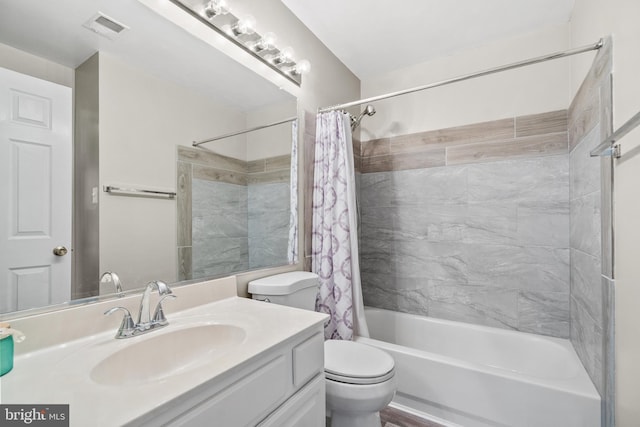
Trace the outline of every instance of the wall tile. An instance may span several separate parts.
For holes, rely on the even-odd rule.
[[[600,210],[601,196],[599,191],[580,198],[575,199],[571,201],[570,234],[570,246],[581,251],[591,255],[599,259],[601,255],[601,215]]]
[[[577,110],[571,111],[568,131],[569,137],[569,148],[571,152],[574,149],[576,145],[582,141],[585,135],[587,135],[599,122],[601,113],[600,114],[601,108],[599,93],[594,93],[590,98],[586,99],[586,103]]]
[[[194,164],[204,165],[210,167],[218,169],[243,173],[246,173],[247,169],[247,165],[245,161],[230,157],[221,155],[211,151],[197,148],[178,146],[178,160]]]
[[[178,281],[182,281],[189,280],[193,279],[192,266],[192,249],[189,245],[189,247],[178,247],[178,264],[177,268],[178,274]]]
[[[600,190],[601,188],[600,157],[590,157],[590,151],[600,143],[600,126],[596,125],[584,138],[571,153],[570,158],[570,196],[572,200]]]
[[[598,392],[603,396],[603,362],[602,358],[603,338],[603,329],[591,318],[582,305],[573,298],[571,300],[571,341],[586,370],[593,382]]]
[[[508,329],[516,329],[518,325],[517,303],[518,291],[488,286],[474,286],[440,285],[436,283],[429,283],[429,316]]]
[[[570,279],[569,274],[570,257],[568,249],[541,247],[525,247],[501,245],[473,244],[466,244],[463,256],[467,263],[468,268],[467,275],[469,283],[540,292],[569,292]]]
[[[384,171],[404,170],[426,168],[441,166],[445,166],[445,148],[439,148],[421,152],[419,156],[409,153],[404,153],[392,155],[368,156],[362,158],[362,163],[361,167],[363,173],[368,173]]]
[[[515,122],[515,137],[520,137],[553,133],[560,132],[566,132],[568,125],[568,110],[558,110],[560,111],[555,111],[538,114],[516,117]]]
[[[448,165],[492,162],[497,160],[521,158],[558,155],[566,153],[568,150],[567,132],[556,133],[524,137],[494,142],[488,142],[447,147],[446,152],[446,161]]]
[[[191,246],[192,242],[192,171],[191,164],[183,162],[177,162],[177,193],[176,197],[177,205],[177,246]]]
[[[394,206],[422,205],[459,204],[467,201],[468,176],[466,167],[452,167],[398,171],[390,174],[390,201]]]
[[[571,296],[578,302],[595,322],[600,325],[603,323],[603,291],[601,286],[600,261],[598,258],[575,249],[571,249]]]
[[[518,294],[518,328],[520,331],[565,338],[570,337],[570,313],[569,292],[553,293],[547,293],[523,291]]]
[[[568,155],[560,155],[533,159],[513,160],[498,162],[490,164],[481,164],[467,165],[468,174],[469,202],[491,202],[510,201],[518,203],[523,202],[548,201],[567,201],[569,194],[569,180]]]
[[[467,125],[413,134],[397,136],[390,139],[389,147],[390,153],[411,153],[427,151],[436,148],[443,148],[459,144],[466,144],[480,142],[503,140],[515,137],[514,118],[505,119]]]

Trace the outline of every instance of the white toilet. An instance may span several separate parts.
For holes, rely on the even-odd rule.
[[[350,341],[327,340],[324,346],[327,413],[331,416],[331,427],[381,427],[379,411],[390,403],[396,390],[394,359],[384,351],[364,344]],[[314,311],[318,286],[318,277],[313,273],[296,271],[250,281],[248,289],[254,299]]]

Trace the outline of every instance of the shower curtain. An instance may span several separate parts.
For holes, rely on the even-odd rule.
[[[298,166],[297,162],[298,157],[297,152],[298,128],[298,121],[294,120],[292,123],[291,128],[292,135],[290,176],[290,212],[289,229],[287,255],[288,264],[295,264],[298,260],[298,182]]]
[[[368,336],[368,331],[364,316],[358,257],[357,224],[352,138],[348,113],[333,111],[317,115],[312,224],[312,271],[319,276],[320,288],[316,303],[316,311],[327,313],[331,317],[325,325],[325,339],[335,339],[352,340],[355,335]]]

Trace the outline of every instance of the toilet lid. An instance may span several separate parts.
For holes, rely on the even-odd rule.
[[[374,347],[352,341],[334,340],[328,340],[324,342],[325,362],[325,374],[326,378],[342,382],[353,384],[373,384],[385,381],[394,375],[394,360],[390,355],[383,351]]]

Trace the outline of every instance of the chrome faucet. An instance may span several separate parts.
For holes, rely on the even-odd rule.
[[[150,312],[149,302],[150,294],[154,289],[158,289],[158,294],[161,298],[156,307],[154,317],[159,311],[162,313],[161,303],[164,298],[163,296],[167,296],[171,295],[174,299],[176,297],[172,295],[172,291],[166,283],[161,281],[152,281],[147,284],[142,296],[137,321],[137,326],[147,329],[149,328],[155,319],[152,320]]]
[[[99,281],[101,283],[106,283],[110,281],[112,282],[115,288],[116,294],[119,298],[124,296],[122,284],[120,280],[118,275],[114,272],[106,271],[108,272],[103,273]]]
[[[153,281],[148,283],[143,293],[140,305],[137,322],[134,323],[128,310],[123,307],[116,307],[106,311],[104,314],[109,315],[119,310],[123,310],[125,313],[123,320],[116,334],[115,339],[127,338],[143,334],[152,330],[167,326],[168,322],[164,314],[161,303],[165,298],[176,298],[167,284],[161,281]],[[150,295],[154,289],[157,289],[160,298],[154,311],[153,317],[151,317],[149,303]]]

